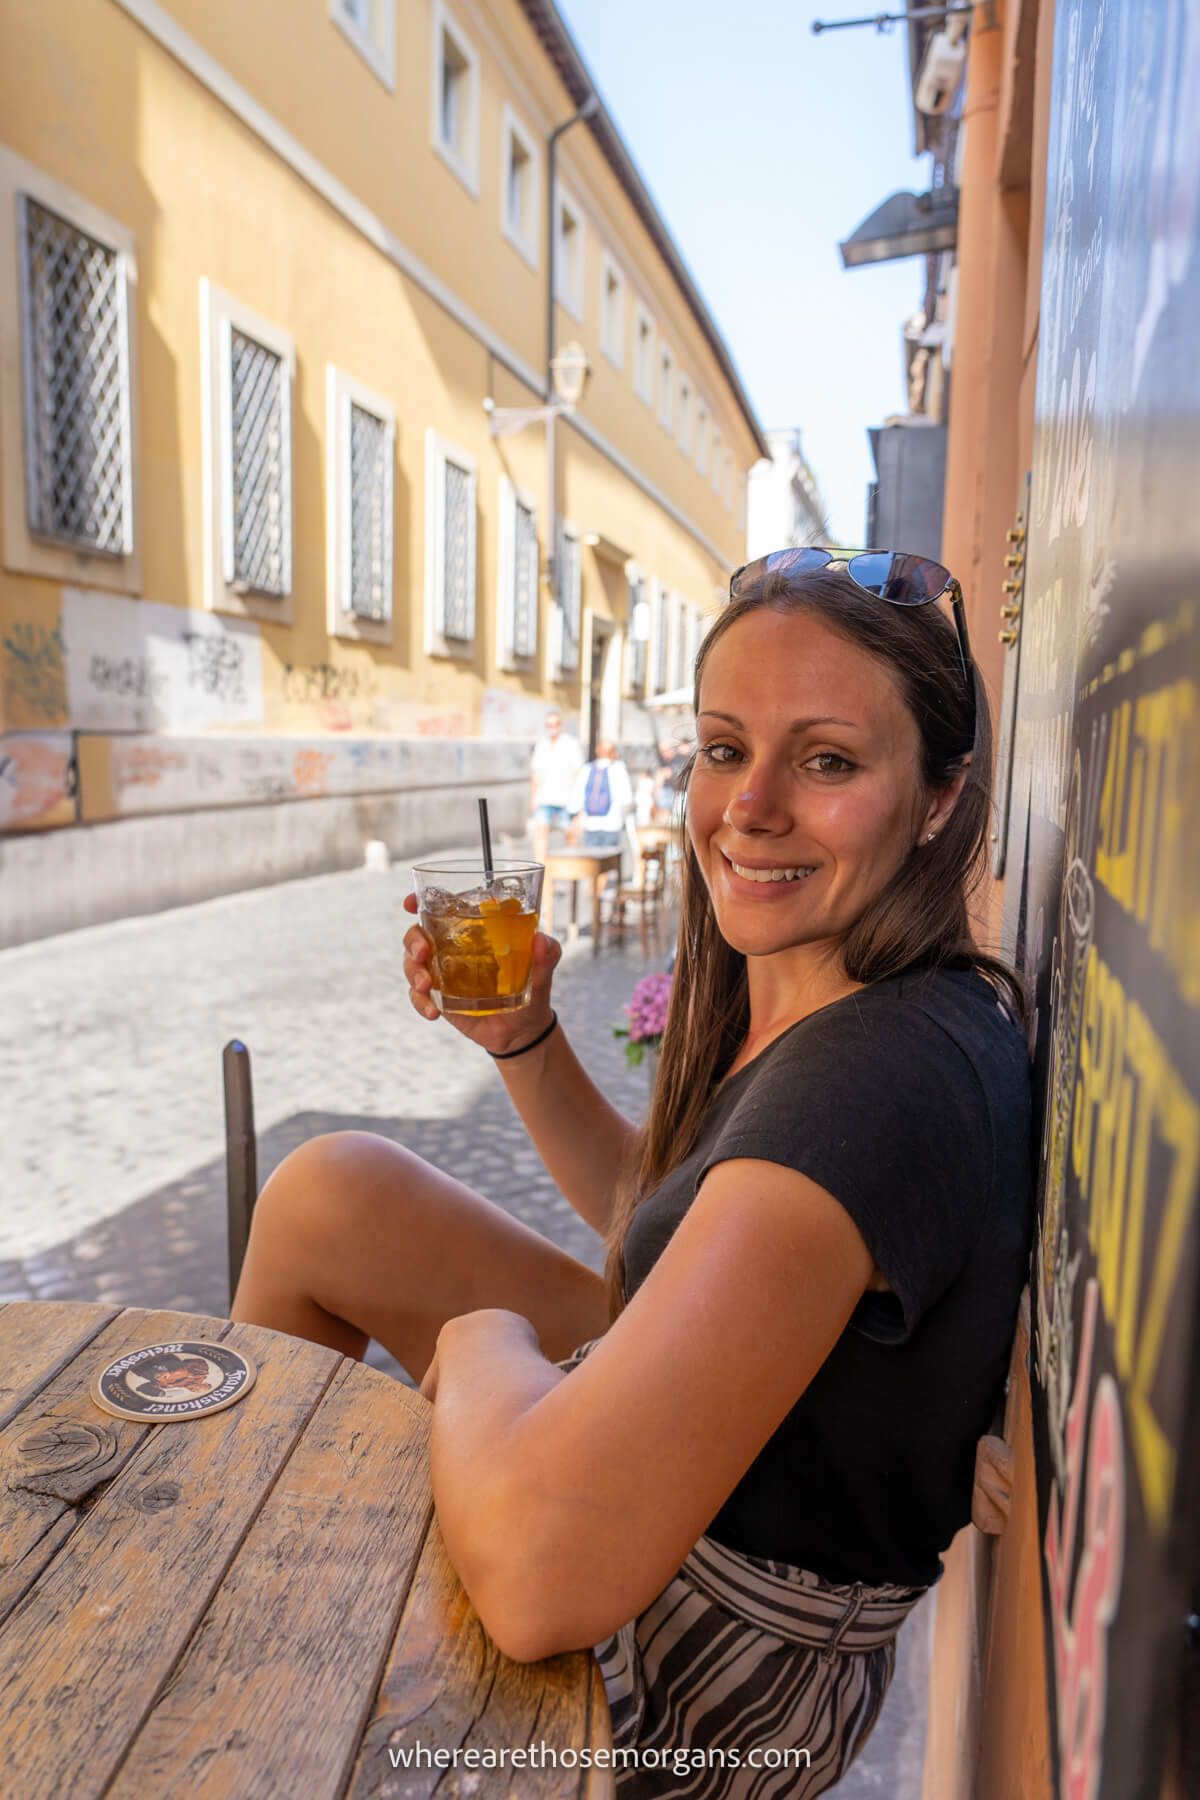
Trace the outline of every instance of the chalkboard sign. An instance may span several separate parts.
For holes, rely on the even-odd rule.
[[[1200,16],[1190,0],[1060,0],[1056,20],[1035,436],[1007,843],[1006,946],[1036,987],[1035,1076],[1042,1109],[1032,1377],[1052,1726],[1060,1796],[1119,1800],[1158,1795],[1178,1710],[1197,1542],[1187,1463],[1200,1430],[1196,1367],[1200,1140]]]

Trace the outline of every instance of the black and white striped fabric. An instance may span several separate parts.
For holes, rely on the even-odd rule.
[[[614,1749],[638,1750],[639,1764],[617,1769],[614,1782],[620,1800],[813,1800],[840,1780],[860,1752],[879,1716],[895,1665],[895,1639],[902,1623],[928,1589],[858,1583],[840,1586],[789,1563],[750,1556],[703,1536],[670,1582],[645,1611],[595,1648],[612,1714]],[[600,1340],[593,1338],[556,1366],[569,1373]]]

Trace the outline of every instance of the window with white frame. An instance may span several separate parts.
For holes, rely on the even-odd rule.
[[[692,447],[693,413],[693,395],[691,385],[687,377],[681,374],[679,379],[678,394],[678,441],[684,456],[690,456]]]
[[[668,591],[662,583],[656,583],[653,605],[652,635],[653,651],[652,688],[653,693],[666,693],[668,681],[669,632],[670,620]]]
[[[732,510],[734,501],[734,459],[732,450],[726,446],[724,462],[722,489],[722,498],[727,509]]]
[[[654,397],[654,327],[652,319],[640,302],[636,307],[635,318],[634,381],[635,391],[642,400],[652,405]]]
[[[390,642],[392,617],[395,412],[390,402],[330,364],[327,369],[327,621],[330,634],[379,642]]]
[[[127,590],[140,588],[139,558],[135,549],[134,345],[136,264],[133,233],[16,156],[0,150],[2,229],[18,255],[0,258],[9,291],[0,296],[0,326],[4,371],[24,377],[3,382],[4,553],[7,567]]]
[[[707,408],[702,401],[698,404],[695,453],[697,472],[703,477],[707,475],[710,443],[710,421]]]
[[[601,322],[602,347],[609,360],[618,368],[623,367],[625,312],[625,284],[619,268],[606,251],[603,258]]]
[[[690,620],[691,608],[684,596],[676,595],[675,607],[671,685],[675,689],[684,686],[687,680],[690,639]]]
[[[433,51],[433,139],[435,148],[472,194],[477,195],[479,180],[479,104],[480,82],[478,54],[442,0],[435,0]]]
[[[582,613],[582,574],[580,540],[577,528],[568,521],[562,521],[559,528],[556,567],[555,637],[552,660],[555,674],[560,675],[577,670],[579,666]]]
[[[659,357],[659,397],[658,414],[660,423],[669,431],[672,427],[674,412],[674,359],[670,349],[665,345],[661,345]]]
[[[205,456],[206,602],[212,609],[292,623],[292,388],[295,370],[294,343],[290,335],[205,279],[201,283]]]
[[[330,0],[330,15],[350,42],[390,91],[395,90],[395,0]]]
[[[530,495],[519,491],[507,476],[501,478],[501,500],[499,542],[500,567],[497,590],[499,599],[499,661],[503,668],[527,667],[537,652],[539,589],[539,555],[536,504]]]
[[[691,680],[697,658],[705,634],[707,623],[704,613],[699,606],[693,606],[690,615],[690,631],[687,661],[687,679]]]
[[[555,277],[554,290],[557,299],[578,321],[582,322],[584,298],[584,225],[582,213],[576,203],[560,186],[558,190],[555,217]]]
[[[721,490],[723,471],[723,447],[722,434],[714,422],[712,429],[711,465],[711,486],[714,494],[720,495]]]
[[[538,211],[540,184],[540,160],[536,143],[507,102],[503,108],[502,225],[504,234],[530,265],[536,268],[538,260]]]
[[[627,692],[632,696],[642,696],[645,692],[647,668],[647,655],[651,631],[651,611],[646,592],[646,580],[642,573],[635,569],[629,575],[629,628],[627,640]]]
[[[471,654],[475,635],[476,593],[476,508],[477,474],[475,458],[440,437],[431,427],[427,434],[426,475],[426,648],[429,653],[445,655]]]

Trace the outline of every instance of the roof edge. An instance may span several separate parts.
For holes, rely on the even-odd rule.
[[[665,261],[729,385],[761,457],[770,457],[769,446],[729,351],[611,115],[569,29],[553,0],[518,0],[521,7],[576,107],[594,93],[599,108],[586,124]]]

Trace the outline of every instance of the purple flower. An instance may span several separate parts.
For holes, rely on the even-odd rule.
[[[672,980],[669,974],[662,973],[646,976],[639,980],[625,1009],[629,1020],[629,1037],[631,1043],[659,1043],[665,1030]]]

